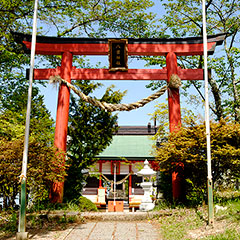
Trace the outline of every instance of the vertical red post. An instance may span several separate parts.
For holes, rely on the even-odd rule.
[[[102,177],[100,174],[99,181],[99,188],[102,187]],[[99,172],[102,173],[102,162],[99,162]]]
[[[168,97],[169,117],[169,122],[170,132],[177,131],[178,131],[181,126],[181,119],[180,100],[179,89],[173,88],[168,88]],[[172,185],[173,199],[177,200],[181,198],[181,170],[182,166],[180,166],[176,168],[176,169],[172,174]],[[169,52],[166,57],[167,75],[167,81],[169,82],[172,75],[175,74],[177,75],[177,58],[175,53],[171,52]]]
[[[62,84],[59,89],[58,98],[57,113],[56,120],[55,137],[54,144],[60,152],[61,151],[66,152],[67,137],[68,123],[69,110],[70,94],[70,90],[66,85]],[[61,78],[65,79],[66,81],[71,82],[72,61],[73,55],[69,52],[64,52],[62,56],[61,69]],[[64,182],[53,182],[50,194],[50,198],[51,202],[56,203],[56,202],[61,203],[63,199],[63,196]]]
[[[129,196],[133,195],[132,194],[132,175],[130,175],[129,178]],[[133,172],[132,171],[132,165],[129,165],[129,173]]]
[[[169,121],[170,133],[179,129],[181,125],[181,117],[180,104],[180,100],[179,89],[173,88],[168,88],[168,95],[169,115]],[[175,74],[177,75],[177,58],[175,54],[176,53],[171,52],[169,53],[168,53],[166,58],[167,70],[167,81],[169,82],[172,75]]]

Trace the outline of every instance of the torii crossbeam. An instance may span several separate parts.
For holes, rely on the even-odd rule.
[[[203,55],[203,44],[202,37],[179,38],[171,39],[138,39],[128,38],[128,56],[166,56],[166,67],[162,69],[130,69],[125,72],[111,72],[107,69],[78,69],[72,66],[73,55],[108,55],[109,50],[108,39],[74,38],[64,38],[37,36],[36,50],[36,54],[47,55],[62,55],[61,67],[54,69],[34,69],[34,79],[43,80],[49,79],[51,76],[58,75],[70,83],[72,79],[77,80],[167,80],[169,83],[171,75],[176,74],[183,80],[203,80],[204,76],[203,69],[182,69],[177,66],[177,56]],[[66,151],[68,120],[69,109],[70,91],[65,85],[61,85],[59,90],[54,145],[61,150]],[[180,98],[179,93],[179,89],[168,88],[169,121],[170,132],[178,130],[181,125]],[[208,45],[207,43],[208,55],[213,54],[216,46],[221,45],[225,37],[225,33],[212,36],[208,36]],[[52,202],[62,202],[63,194],[63,183],[56,182],[53,185],[50,198]],[[18,33],[13,33],[16,41],[22,44],[26,53],[29,53],[31,48],[31,35],[27,35]],[[181,192],[181,187],[178,170],[172,174],[172,189],[174,199],[179,199]]]

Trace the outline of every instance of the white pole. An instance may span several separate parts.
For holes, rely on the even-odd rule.
[[[33,75],[34,67],[35,51],[36,41],[37,21],[37,14],[38,0],[35,0],[34,14],[33,19],[33,30],[32,34],[31,51],[30,70],[29,76],[29,80],[28,99],[27,105],[26,120],[25,133],[24,150],[23,154],[22,173],[22,177],[26,179],[27,168],[28,150],[29,137],[30,121],[31,105],[32,91]]]
[[[32,92],[33,72],[34,68],[35,48],[36,42],[37,20],[37,16],[38,0],[35,0],[34,10],[33,23],[32,37],[31,52],[30,68],[29,79],[28,99],[27,106],[26,118],[25,131],[24,148],[23,152],[22,171],[20,178],[21,182],[21,202],[19,218],[19,224],[17,236],[17,239],[28,239],[28,235],[26,231],[26,188],[27,166],[28,154],[29,136],[30,122],[31,104]]]
[[[203,0],[203,33],[204,51],[204,70],[205,88],[205,121],[206,127],[207,145],[207,150],[208,168],[208,179],[210,179],[212,178],[211,167],[211,157],[210,138],[210,133],[209,114],[209,102],[208,83],[208,74],[207,55],[207,42],[206,23],[205,2],[205,0]]]
[[[209,109],[209,103],[208,82],[208,72],[207,57],[208,59],[207,52],[207,40],[206,21],[206,17],[205,0],[202,0],[202,8],[203,28],[203,34],[204,54],[204,69],[205,89],[205,119],[206,131],[207,151],[207,167],[208,197],[209,220],[209,224],[212,225],[213,223],[213,209],[212,182],[212,178],[211,157],[211,151],[210,134],[210,130]]]

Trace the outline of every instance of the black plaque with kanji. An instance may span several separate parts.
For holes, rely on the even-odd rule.
[[[128,70],[128,66],[127,62],[128,58],[127,54],[128,54],[127,44],[127,40],[125,39],[116,40],[111,39],[110,41],[109,39],[109,71],[126,71]]]

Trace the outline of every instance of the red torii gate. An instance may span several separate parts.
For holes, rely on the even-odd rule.
[[[62,55],[61,67],[54,69],[34,69],[34,79],[43,80],[49,79],[52,76],[57,75],[71,83],[71,79],[80,80],[165,80],[170,81],[170,77],[174,74],[178,75],[183,80],[204,80],[203,69],[182,69],[177,66],[177,56],[203,55],[203,44],[202,37],[198,37],[167,39],[128,39],[128,55],[133,56],[166,56],[166,67],[162,69],[129,69],[125,72],[111,72],[107,69],[78,69],[72,66],[73,55],[108,55],[109,50],[108,39],[70,38],[64,38],[37,36],[36,50],[36,54],[47,55]],[[70,90],[66,85],[62,84],[59,90],[54,145],[61,150],[66,151],[68,120],[69,110]],[[170,132],[178,130],[181,125],[180,98],[179,93],[179,89],[168,88],[169,121]],[[208,42],[207,47],[209,55],[214,53],[216,45],[221,45],[225,37],[225,33],[212,36],[208,36]],[[62,202],[64,183],[54,182],[50,196],[52,202]],[[181,187],[180,183],[179,172],[175,171],[172,175],[172,189],[174,199],[179,199],[181,192]],[[14,33],[15,40],[23,45],[25,52],[30,52],[31,46],[31,35],[27,35],[19,33]]]

